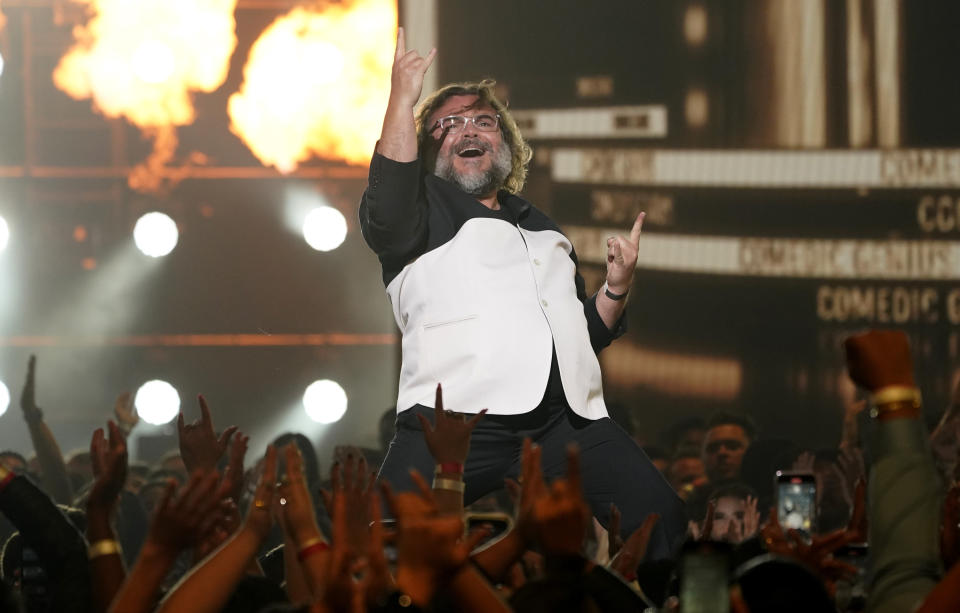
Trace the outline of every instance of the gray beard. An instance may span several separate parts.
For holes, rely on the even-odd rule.
[[[457,185],[460,189],[469,195],[476,197],[481,197],[489,195],[500,189],[512,170],[512,154],[509,148],[501,144],[495,152],[490,152],[493,156],[491,167],[483,172],[464,175],[457,173],[453,166],[452,156],[436,159],[434,174]]]

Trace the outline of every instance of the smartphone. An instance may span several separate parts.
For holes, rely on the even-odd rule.
[[[22,546],[19,572],[21,593],[25,606],[25,612],[30,613],[45,611],[49,611],[52,603],[52,594],[50,593],[47,575],[36,553],[30,547]]]
[[[479,547],[498,539],[509,531],[513,525],[513,519],[510,515],[500,512],[489,512],[483,513],[469,512],[465,514],[465,519],[467,526],[467,532],[469,533],[482,526],[487,526],[491,529],[490,534],[477,546]]]
[[[680,610],[684,613],[729,613],[729,552],[721,549],[717,543],[704,542],[685,547],[680,559]]]
[[[777,471],[775,478],[776,502],[778,521],[782,528],[786,530],[797,530],[807,535],[812,535],[816,529],[816,483],[814,474],[809,472]]]

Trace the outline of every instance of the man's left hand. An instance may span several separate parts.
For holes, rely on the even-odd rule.
[[[637,217],[628,237],[620,236],[612,236],[607,239],[607,271],[606,280],[608,289],[615,294],[628,293],[637,261],[642,224],[646,213],[641,212]]]

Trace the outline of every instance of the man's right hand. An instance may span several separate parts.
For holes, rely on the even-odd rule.
[[[398,30],[395,58],[392,69],[390,103],[394,104],[403,105],[411,108],[415,106],[421,95],[425,73],[438,53],[435,47],[424,58],[415,50],[406,51],[404,39],[404,31],[401,26]]]

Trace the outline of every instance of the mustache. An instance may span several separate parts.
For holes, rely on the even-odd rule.
[[[481,139],[477,138],[466,137],[456,145],[455,154],[459,154],[469,149],[479,149],[486,152],[492,152],[492,146],[487,142]]]

